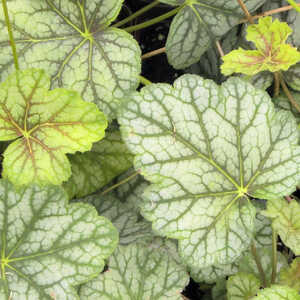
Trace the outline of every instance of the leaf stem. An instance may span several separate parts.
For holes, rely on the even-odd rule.
[[[185,4],[182,5],[162,15],[147,21],[139,24],[124,28],[124,30],[130,33],[131,32],[145,28],[153,25],[160,22],[177,14],[177,13]]]
[[[279,72],[275,72],[274,75],[274,91],[273,96],[276,97],[279,95],[280,87],[280,85]]]
[[[283,90],[287,97],[290,102],[299,113],[300,113],[300,107],[296,101],[295,100],[288,88],[285,82],[281,73],[279,73],[279,78],[281,86],[282,86]]]
[[[254,24],[254,21],[252,15],[251,15],[243,1],[244,0],[237,0],[240,6],[244,12],[248,20],[251,24]]]
[[[277,253],[277,232],[273,227],[272,230],[272,271],[271,280],[271,284],[275,283],[277,272],[277,260],[278,262]]]
[[[2,4],[5,18],[6,25],[9,37],[10,43],[12,50],[14,62],[16,70],[19,70],[19,66],[18,59],[15,42],[14,40],[13,33],[11,25],[9,18],[9,17],[6,0],[2,0]]]
[[[298,5],[300,4],[298,4],[293,0],[285,0],[290,3],[290,4],[296,11],[300,13],[300,7]]]
[[[255,261],[260,274],[262,285],[265,288],[267,286],[267,282],[265,273],[262,267],[262,265],[260,259],[257,254],[256,247],[254,243],[255,242],[252,242],[251,247],[251,252],[253,256]]]
[[[140,174],[141,171],[139,170],[135,172],[126,178],[117,183],[118,184],[113,185],[105,190],[100,194],[102,196],[106,194],[123,184],[124,184],[129,181],[133,178]]]
[[[156,0],[144,7],[137,11],[133,14],[122,20],[111,26],[114,27],[120,27],[125,24],[136,18],[149,10],[156,6],[160,3],[158,0]]]
[[[141,84],[146,85],[144,86],[152,84],[152,82],[144,77],[143,76],[139,76]]]
[[[160,54],[165,53],[166,49],[167,48],[164,47],[157,49],[150,52],[146,53],[142,55],[142,59],[146,59],[154,56]]]
[[[216,41],[216,46],[219,53],[222,58],[224,56],[224,52],[221,45],[219,41]]]

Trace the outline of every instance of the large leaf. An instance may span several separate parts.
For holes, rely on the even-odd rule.
[[[114,178],[124,172],[132,166],[133,162],[133,155],[128,150],[121,138],[119,131],[115,131],[111,132],[108,132],[105,138],[99,142],[94,144],[91,151],[68,156],[71,163],[72,175],[64,185],[64,187],[68,193],[70,198],[77,197],[83,197],[98,190],[108,183]]]
[[[300,257],[296,258],[295,258],[289,267],[284,268],[280,271],[279,278],[279,283],[283,285],[289,286],[295,289],[300,293]]]
[[[204,52],[210,48],[211,44],[221,37],[242,19],[244,15],[242,10],[236,0],[208,0],[204,1],[200,0],[186,1],[183,5],[181,0],[173,1],[164,0],[163,2],[173,5],[178,5],[182,4],[182,7],[173,20],[171,24],[170,31],[168,35],[166,46],[166,50],[168,58],[170,64],[177,69],[185,68],[198,61]],[[266,1],[264,0],[243,0],[250,11],[254,11]]]
[[[260,283],[259,279],[252,274],[244,273],[238,273],[235,275],[230,277],[227,282],[227,293],[228,299],[233,300],[245,300],[252,299],[252,297],[256,295],[260,287]]]
[[[122,5],[123,0],[80,0],[76,1],[70,0],[12,0],[7,3],[16,41],[20,67],[24,68],[33,67],[47,70],[52,79],[52,87],[57,86],[74,89],[79,92],[86,101],[93,101],[101,108],[110,119],[114,116],[114,110],[119,100],[123,98],[126,93],[135,89],[138,84],[138,76],[140,72],[140,50],[137,43],[130,34],[118,29],[107,27],[117,17]],[[2,80],[14,69],[13,60],[2,10],[0,10],[0,41],[2,53],[0,60],[0,72]]]
[[[17,193],[9,182],[1,180],[0,185],[0,222],[1,238],[0,242],[1,254],[1,277],[4,282],[4,289],[0,289],[0,298],[17,300],[30,299],[76,299],[76,293],[74,286],[86,281],[97,275],[104,268],[104,261],[114,250],[118,241],[117,231],[107,219],[98,216],[96,210],[86,204],[77,204],[67,205],[67,196],[61,188],[53,186],[42,188],[35,186],[21,188]]]
[[[268,95],[239,79],[233,77],[220,87],[212,82],[193,75],[185,75],[174,82],[174,87],[164,84],[151,85],[134,94],[124,106],[120,114],[123,135],[130,149],[136,154],[135,165],[147,179],[153,183],[145,192],[142,207],[142,214],[153,223],[153,228],[166,236],[178,239],[181,253],[187,263],[192,266],[205,267],[221,264],[228,264],[236,260],[249,245],[254,231],[255,209],[248,199],[248,195],[258,198],[273,198],[293,192],[300,178],[298,136],[296,124],[289,113],[283,111],[276,113]]]
[[[183,266],[178,263],[162,249],[149,245],[136,243],[126,246],[119,246],[110,258],[108,264],[109,270],[102,274],[97,278],[83,286],[80,290],[80,299],[84,300],[87,299],[91,300],[95,299],[120,299],[124,300],[141,299],[147,299],[151,300],[162,299],[182,299],[180,293],[188,283],[189,277]]]
[[[300,296],[297,291],[289,287],[285,286],[276,285],[272,285],[271,287],[263,289],[258,292],[258,296],[257,296],[251,299],[255,300],[300,300]]]
[[[272,218],[272,225],[279,235],[284,244],[290,248],[296,255],[300,255],[300,205],[297,201],[293,199],[290,203],[283,198],[274,199],[267,202],[267,210],[263,212],[265,216]]]
[[[105,116],[100,112],[95,104],[84,102],[76,92],[63,89],[55,89],[48,92],[50,81],[44,71],[33,69],[19,71],[9,76],[0,86],[0,140],[4,141],[15,140],[6,149],[4,153],[3,170],[2,175],[17,185],[22,185],[34,182],[43,185],[51,183],[58,185],[71,176],[71,170],[69,162],[65,154],[79,151],[83,152],[88,150],[92,147],[92,143],[98,141],[103,137],[107,122]]]

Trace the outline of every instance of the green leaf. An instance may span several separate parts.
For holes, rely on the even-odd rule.
[[[298,136],[296,124],[288,112],[275,113],[273,105],[268,95],[237,78],[232,78],[220,87],[212,82],[193,75],[184,75],[175,81],[174,88],[166,84],[149,85],[131,97],[121,110],[119,119],[123,136],[131,151],[136,154],[135,168],[140,169],[145,178],[153,183],[145,192],[142,213],[145,218],[153,222],[153,228],[162,234],[179,240],[180,251],[186,263],[191,266],[205,267],[228,264],[236,260],[248,247],[253,235],[256,210],[250,202],[248,196],[267,199],[289,194],[294,191],[300,179]]]
[[[296,91],[300,91],[300,63],[298,63],[290,68],[289,70],[283,73],[286,83]]]
[[[254,75],[262,71],[267,70],[271,72],[276,72],[282,70],[287,70],[293,65],[300,61],[300,52],[295,48],[285,43],[292,30],[285,22],[281,22],[277,19],[272,23],[272,17],[259,18],[259,23],[251,25],[247,28],[247,40],[253,42],[258,50],[245,50],[241,48],[235,50],[224,56],[222,58],[224,62],[221,68],[222,74],[229,75],[233,73],[241,73],[249,75]]]
[[[265,248],[257,248],[257,256],[261,263],[264,272],[266,276],[266,284],[269,285],[271,281],[272,271],[272,247],[267,247]],[[254,257],[251,252],[246,252],[238,262],[239,272],[247,273],[252,274],[256,277],[261,279],[260,275],[260,271],[259,271]],[[281,253],[277,251],[277,267],[276,274],[277,278],[281,269],[287,267],[288,265],[286,257]],[[279,280],[276,278],[276,282]]]
[[[50,83],[48,76],[41,70],[30,69],[19,71],[9,76],[0,86],[0,140],[4,141],[15,140],[6,149],[4,153],[3,170],[2,176],[8,179],[16,185],[25,185],[31,183],[36,183],[41,185],[52,184],[59,185],[71,175],[71,170],[69,162],[65,154],[79,151],[83,152],[88,150],[92,147],[92,143],[98,141],[103,137],[107,122],[105,116],[97,108],[95,104],[84,102],[76,92],[63,89],[56,89],[48,91]]]
[[[171,23],[166,45],[166,51],[169,63],[176,69],[182,69],[191,65],[197,62],[205,51],[209,49],[212,45],[241,20],[245,15],[236,0],[230,0],[226,1],[222,0],[209,1],[195,0],[188,0],[184,4]],[[243,0],[250,11],[254,11],[266,1],[264,0]],[[182,1],[162,1],[169,4],[173,5],[182,3]]]
[[[271,287],[263,289],[258,292],[258,296],[254,297],[253,300],[300,300],[300,296],[297,292],[297,291],[291,288],[286,286],[276,285],[272,285]]]
[[[279,276],[279,283],[283,285],[289,286],[289,287],[293,288],[299,292],[300,292],[300,257],[294,259],[290,266],[281,270]]]
[[[1,252],[1,277],[4,282],[4,289],[0,289],[0,299],[28,299],[76,299],[75,286],[96,276],[104,268],[104,261],[114,250],[118,241],[117,231],[107,219],[98,216],[96,210],[86,204],[77,204],[67,205],[67,195],[61,188],[53,186],[44,187],[32,186],[15,191],[13,187],[9,182],[1,180],[0,185],[1,208],[0,220],[1,238],[0,242]]]
[[[119,131],[115,131],[111,132],[108,132],[105,138],[99,142],[94,144],[91,151],[68,156],[71,163],[72,175],[64,185],[64,187],[68,193],[71,200],[74,196],[79,197],[83,197],[92,193],[98,190],[108,183],[113,179],[131,167],[133,163],[133,155],[128,150],[121,138]]]
[[[226,281],[224,278],[223,280],[219,280],[217,281],[215,286],[213,287],[211,291],[212,297],[213,300],[227,300],[227,296]]]
[[[263,212],[264,215],[272,219],[272,225],[279,235],[284,244],[290,248],[296,255],[300,255],[300,217],[299,219],[300,211],[300,204],[294,199],[289,202],[283,198],[279,198],[277,199],[273,199],[268,201],[267,206],[267,210]]]
[[[227,295],[228,299],[233,300],[247,300],[252,299],[252,297],[256,295],[260,287],[260,280],[252,274],[244,273],[238,273],[235,275],[230,277],[227,282]]]
[[[54,0],[33,1],[29,0],[12,0],[7,3],[18,51],[20,68],[27,68],[32,67],[47,70],[52,80],[52,87],[62,87],[77,90],[86,101],[96,103],[103,112],[111,119],[115,117],[115,109],[127,93],[135,90],[138,85],[141,65],[140,56],[141,52],[137,43],[131,35],[122,30],[109,27],[110,23],[115,20],[122,6],[122,0],[80,0],[76,1]],[[1,51],[0,72],[2,81],[13,70],[14,65],[3,14],[1,9],[0,18],[0,33]]]
[[[162,299],[182,299],[180,293],[188,283],[189,277],[183,266],[178,263],[162,249],[147,245],[135,243],[127,246],[119,246],[110,258],[108,265],[108,270],[95,279],[82,286],[80,290],[80,299],[87,299],[91,300],[95,299],[120,299],[124,300],[139,299],[147,299],[151,300]]]

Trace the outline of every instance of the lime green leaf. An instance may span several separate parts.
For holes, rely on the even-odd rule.
[[[221,66],[222,74],[229,75],[233,73],[241,73],[249,75],[254,75],[262,71],[267,70],[271,72],[276,72],[280,70],[288,70],[289,67],[300,61],[300,52],[295,48],[285,43],[292,30],[285,22],[280,22],[277,18],[273,23],[271,17],[259,18],[259,23],[251,25],[247,28],[247,40],[253,42],[257,48],[257,50],[247,50],[241,49],[235,50],[222,57],[224,64]]]
[[[97,278],[83,285],[80,291],[80,299],[84,300],[87,299],[91,300],[95,299],[120,299],[124,300],[141,299],[147,299],[151,300],[162,299],[182,299],[180,293],[188,283],[189,277],[183,266],[179,264],[164,250],[154,246],[135,243],[127,246],[119,246],[110,258],[108,265],[108,271],[104,272]]]
[[[279,198],[268,201],[267,206],[267,210],[262,213],[266,216],[272,219],[272,225],[279,235],[284,244],[290,248],[296,255],[300,255],[300,205],[297,201],[293,199],[290,203],[283,198]]]
[[[244,14],[240,6],[236,0],[217,0],[213,1],[189,0],[182,7],[172,21],[166,44],[166,51],[169,63],[177,69],[183,69],[198,61],[204,52],[209,49],[214,42],[219,39],[243,18]],[[243,0],[250,11],[254,11],[266,1],[264,0]],[[180,1],[172,1],[163,1],[172,5],[183,3]]]
[[[289,287],[293,288],[299,292],[300,292],[300,257],[296,258],[295,258],[289,267],[285,268],[282,269],[279,275],[279,283],[283,285],[289,286]]]
[[[297,291],[291,288],[286,286],[276,285],[272,285],[271,287],[263,289],[258,292],[258,296],[254,297],[253,300],[300,300],[300,296]]]
[[[109,119],[115,117],[115,110],[120,100],[129,92],[136,89],[138,85],[141,65],[139,46],[130,34],[116,28],[107,27],[116,18],[122,6],[122,0],[80,0],[76,1],[54,0],[33,1],[29,0],[12,0],[7,3],[17,45],[20,68],[37,68],[47,70],[52,80],[52,87],[61,87],[75,90],[79,92],[85,101],[96,103]],[[13,70],[14,65],[3,14],[1,9],[0,18],[0,29],[1,55],[0,68],[2,81]]]
[[[7,141],[17,139],[7,147],[4,153],[3,170],[2,176],[8,179],[16,185],[23,185],[31,183],[37,183],[42,185],[51,184],[59,185],[71,175],[70,164],[65,154],[90,150],[92,143],[98,141],[103,137],[107,122],[105,116],[97,108],[95,104],[84,102],[76,92],[63,89],[56,89],[49,91],[50,80],[43,70],[29,69],[23,71],[19,71],[9,76],[0,86],[0,140]]]
[[[227,282],[227,295],[228,299],[233,300],[245,300],[252,299],[252,297],[256,295],[260,287],[260,280],[252,274],[244,273],[238,273],[235,275],[230,277]]]
[[[186,263],[191,266],[205,267],[228,264],[236,260],[248,247],[254,231],[256,210],[250,202],[248,195],[258,198],[278,198],[278,194],[285,195],[293,192],[300,179],[299,165],[300,149],[297,145],[298,139],[297,125],[288,112],[275,113],[273,104],[266,93],[237,78],[232,78],[220,87],[212,82],[193,75],[184,75],[175,81],[174,87],[166,84],[149,85],[131,97],[121,110],[119,120],[122,126],[121,131],[131,151],[136,154],[135,165],[136,169],[140,169],[145,178],[153,183],[144,193],[145,200],[142,204],[142,213],[145,218],[153,222],[153,228],[162,234],[179,240],[180,251]]]
[[[86,204],[77,204],[67,205],[67,195],[60,187],[50,186],[42,188],[35,186],[21,188],[17,193],[9,182],[0,180],[0,188],[1,206],[0,223],[1,237],[0,244],[2,256],[1,261],[2,278],[4,282],[4,289],[0,291],[0,299],[14,299],[76,299],[75,285],[82,283],[99,274],[104,266],[104,261],[114,250],[118,241],[117,231],[107,219],[98,216],[96,210]]]
[[[64,185],[64,187],[68,193],[70,198],[77,197],[83,197],[98,190],[108,183],[114,178],[122,173],[131,167],[133,163],[133,155],[128,150],[121,138],[119,131],[112,132],[108,132],[105,138],[99,142],[94,144],[90,152],[78,153],[74,155],[70,155],[69,159],[71,163],[72,175]]]
[[[272,265],[272,247],[267,247],[265,248],[257,248],[257,256],[261,263],[263,269],[266,276],[266,283],[269,285],[271,281]],[[261,279],[260,275],[260,271],[258,270],[256,262],[251,252],[246,252],[239,261],[238,264],[239,268],[239,272],[243,272],[245,273],[252,274],[257,278]],[[277,268],[276,272],[277,276],[282,268],[284,268],[288,266],[287,260],[285,256],[279,252],[277,252],[278,259],[277,262]],[[275,280],[278,281],[278,278]]]

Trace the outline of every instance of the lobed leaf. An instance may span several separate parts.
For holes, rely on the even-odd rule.
[[[41,70],[29,69],[27,70],[19,71],[9,76],[0,86],[0,140],[4,141],[15,140],[6,148],[4,155],[2,176],[19,186],[34,183],[42,185],[51,184],[59,185],[71,175],[71,170],[69,162],[65,154],[79,152],[89,151],[93,143],[103,138],[107,122],[105,116],[97,108],[95,104],[84,102],[76,92],[63,89],[56,89],[48,91],[50,83],[48,76]]]
[[[3,282],[0,294],[0,299],[76,299],[76,291],[74,287],[96,276],[104,268],[104,261],[114,250],[118,241],[117,231],[107,219],[98,216],[96,210],[86,204],[77,204],[67,205],[67,196],[63,189],[53,186],[44,187],[32,186],[25,188],[20,188],[17,192],[8,181],[0,180],[0,232],[1,236],[0,245],[2,255],[1,260],[1,278]]]
[[[145,192],[142,207],[142,214],[153,223],[153,228],[162,234],[179,240],[179,248],[182,256],[188,265],[201,268],[229,264],[237,259],[248,247],[254,232],[256,210],[247,196],[266,199],[277,199],[279,195],[287,195],[294,191],[299,179],[299,159],[298,134],[295,122],[287,112],[276,113],[268,95],[239,79],[231,78],[220,87],[212,82],[193,75],[184,75],[175,81],[174,87],[164,84],[150,85],[132,96],[121,110],[119,120],[122,126],[121,130],[130,150],[136,154],[135,165],[147,179],[153,183]]]

